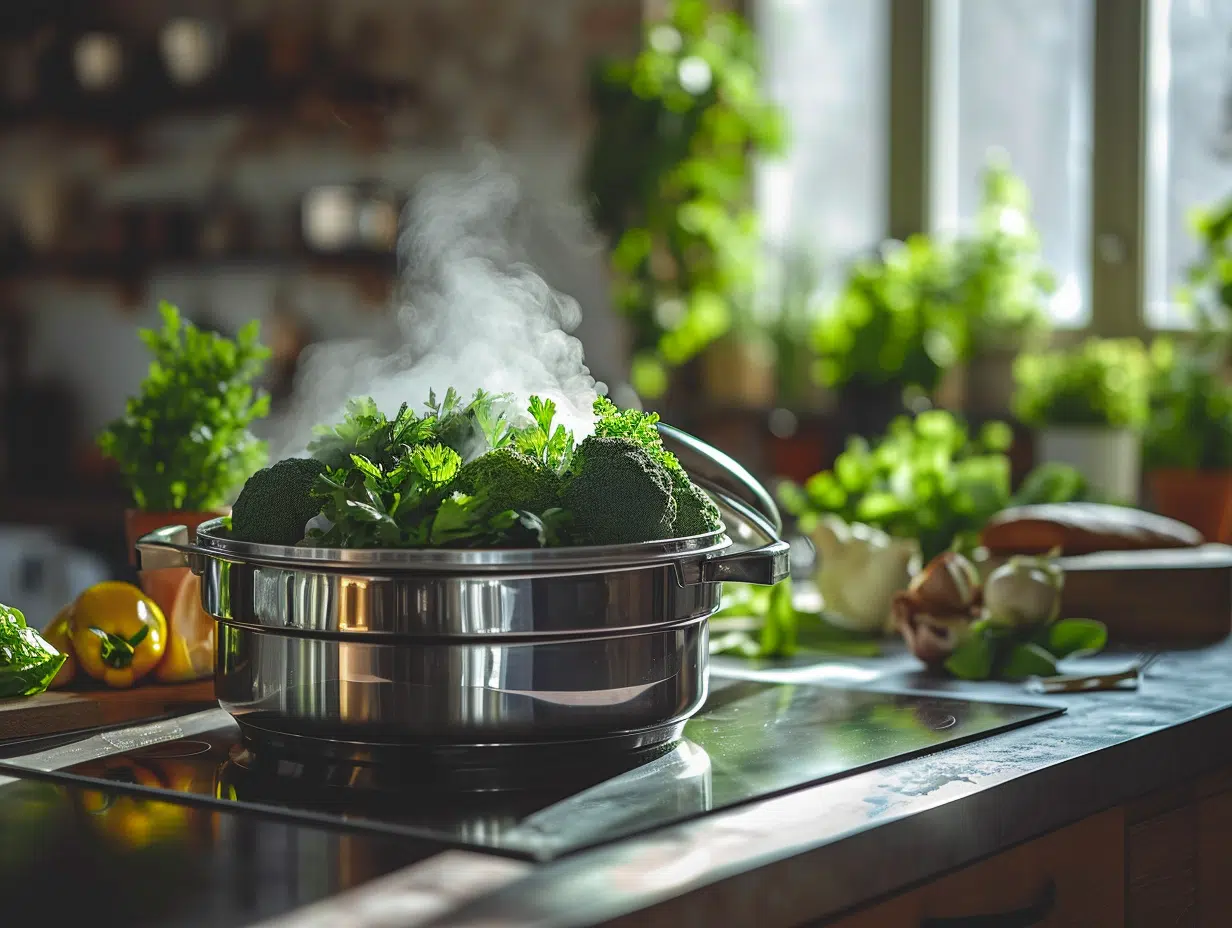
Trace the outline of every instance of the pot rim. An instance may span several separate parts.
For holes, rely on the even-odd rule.
[[[733,542],[722,530],[686,538],[606,546],[574,546],[547,548],[446,549],[442,548],[354,549],[301,546],[284,546],[243,542],[230,538],[221,517],[203,523],[197,528],[195,547],[198,553],[226,560],[269,564],[284,567],[363,569],[379,572],[404,572],[505,571],[517,567],[555,570],[610,569],[621,566],[648,565],[693,556],[709,556],[730,547]]]

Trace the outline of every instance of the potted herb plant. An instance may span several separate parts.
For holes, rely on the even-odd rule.
[[[1067,463],[1083,474],[1095,492],[1120,501],[1135,501],[1139,494],[1141,467],[1141,433],[1149,418],[1150,359],[1140,339],[1088,339],[1075,348],[1023,354],[1015,362],[1014,373],[1016,384],[1015,411],[1020,420],[1037,431],[1036,461]]]
[[[783,113],[757,90],[758,43],[747,22],[739,14],[715,9],[709,0],[673,0],[664,19],[647,24],[643,48],[632,61],[605,62],[597,71],[591,93],[598,122],[590,150],[586,181],[595,222],[611,243],[615,306],[631,321],[635,352],[631,373],[633,387],[646,399],[657,399],[669,388],[669,371],[691,360],[726,333],[747,313],[755,290],[760,245],[752,196],[753,154],[776,154],[784,145]],[[751,364],[758,367],[764,354],[758,344],[736,340],[728,344],[724,363],[743,359],[742,343],[752,345]]]
[[[1161,339],[1152,344],[1151,355],[1155,366],[1152,380],[1150,420],[1143,437],[1143,456],[1151,502],[1158,512],[1196,527],[1209,541],[1232,542],[1232,390],[1219,373],[1220,351],[1179,350],[1170,340]]]
[[[1048,328],[1046,309],[1056,283],[1041,256],[1039,238],[1030,220],[1030,192],[1002,158],[996,158],[987,165],[983,177],[983,196],[973,231],[952,243],[952,281],[947,298],[968,326],[968,337],[963,406],[970,416],[1003,416],[1010,412],[1014,388],[1012,365],[1015,354]]]
[[[1151,349],[1154,371],[1151,394],[1151,419],[1143,440],[1143,453],[1152,505],[1160,512],[1196,527],[1209,541],[1232,542],[1232,391],[1224,375],[1228,360],[1228,311],[1232,303],[1232,198],[1215,207],[1195,211],[1190,223],[1201,246],[1200,258],[1187,270],[1187,284],[1178,297],[1195,323],[1196,333],[1181,346],[1167,339],[1156,339]]]
[[[270,352],[258,342],[258,322],[246,324],[234,340],[203,331],[181,318],[177,308],[165,302],[160,305],[162,328],[141,330],[140,336],[153,358],[139,392],[128,400],[124,414],[109,424],[98,438],[102,453],[115,461],[135,504],[126,513],[126,534],[131,557],[136,540],[151,530],[169,524],[184,524],[192,528],[222,513],[248,477],[267,462],[267,446],[249,431],[253,422],[267,414],[270,400],[254,386]],[[180,581],[161,576],[162,583],[146,590],[170,616]]]
[[[886,242],[875,257],[855,262],[834,305],[818,319],[813,334],[813,346],[817,354],[815,370],[819,383],[838,392],[841,437],[856,435],[868,438],[881,434],[895,417],[905,411],[905,395],[913,389],[930,396],[940,384],[945,369],[963,355],[966,339],[964,325],[945,299],[949,269],[946,255],[926,236],[914,236],[904,243]]]

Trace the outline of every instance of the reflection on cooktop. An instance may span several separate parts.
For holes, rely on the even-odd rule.
[[[546,858],[970,740],[1058,714],[1060,709],[794,684],[774,684],[712,677],[708,704],[686,726],[684,740],[672,747],[595,766],[526,770],[514,788],[499,789],[499,781],[484,782],[481,789],[458,789],[417,780],[414,770],[366,767],[251,749],[241,742],[237,725],[221,710],[154,725],[128,741],[119,732],[71,743],[27,743],[21,756],[0,760],[0,766],[57,768],[57,775],[105,781],[120,788],[178,794],[184,799],[261,807],[304,819],[341,821],[355,827],[412,834],[529,857]]]

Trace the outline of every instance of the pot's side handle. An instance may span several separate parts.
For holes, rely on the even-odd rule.
[[[144,571],[168,568],[191,567],[193,549],[189,544],[189,531],[186,525],[172,525],[160,528],[141,537],[136,543],[139,569]]]
[[[699,581],[704,582],[719,582],[723,581],[747,583],[762,585],[773,585],[788,577],[789,569],[790,543],[782,539],[776,539],[765,545],[731,554],[709,558],[701,562]]]

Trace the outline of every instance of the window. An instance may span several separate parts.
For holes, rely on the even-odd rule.
[[[1032,192],[1033,218],[1040,234],[1044,256],[1056,274],[1059,286],[1050,311],[1057,326],[1082,326],[1089,320],[1089,206],[1092,46],[1094,3],[1090,0],[947,0],[937,5],[937,93],[954,95],[958,101],[938,99],[934,177],[936,181],[935,225],[950,230],[975,214],[980,200],[982,171],[991,150],[1002,149]]]
[[[762,227],[768,243],[775,248],[809,249],[825,271],[841,270],[854,255],[878,243],[885,235],[888,58],[887,53],[888,5],[886,0],[760,0],[757,6],[757,26],[762,43],[764,78],[769,92],[786,110],[791,132],[791,147],[784,157],[761,166],[758,187]]]
[[[1153,0],[1150,9],[1150,34],[1148,122],[1147,255],[1146,268],[1147,320],[1150,326],[1168,328],[1184,326],[1186,320],[1175,300],[1176,289],[1184,282],[1185,269],[1198,255],[1198,246],[1189,228],[1189,214],[1193,208],[1217,202],[1232,193],[1232,3],[1227,0]]]

